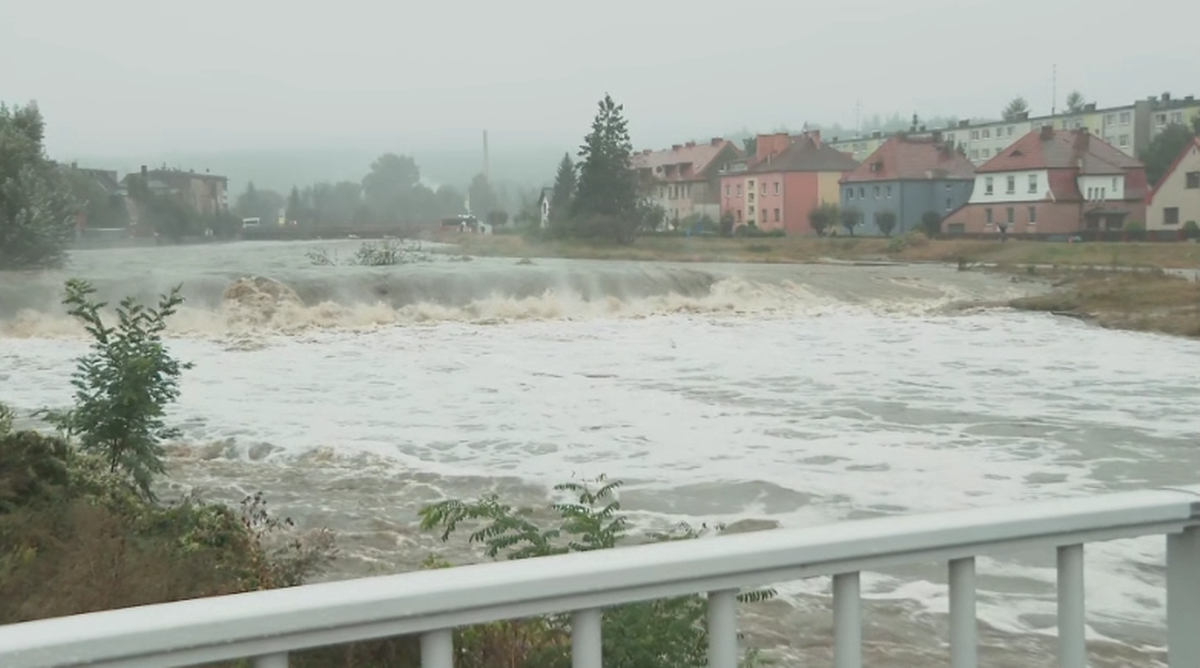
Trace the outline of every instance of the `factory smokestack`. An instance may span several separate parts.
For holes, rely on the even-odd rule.
[[[488,142],[488,134],[487,130],[483,130],[482,138],[483,140],[483,157],[485,182],[489,185],[491,184],[490,169],[490,158]]]

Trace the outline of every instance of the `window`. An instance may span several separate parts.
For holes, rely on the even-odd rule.
[[[983,132],[983,138],[986,139],[990,138],[991,134],[990,129],[984,129]]]
[[[953,234],[965,234],[965,223],[952,223],[948,225],[948,233]]]
[[[1185,181],[1185,189],[1200,189],[1200,172],[1190,172],[1186,174]]]
[[[1094,188],[1092,187],[1088,187],[1087,192],[1087,200],[1090,201],[1094,199]]]
[[[779,196],[780,192],[780,183],[775,181],[774,186],[774,194]]]
[[[1120,135],[1118,140],[1118,144],[1120,148],[1127,148],[1129,145],[1129,135]]]
[[[1111,186],[1115,193],[1118,189],[1118,177],[1113,177],[1112,180],[1112,186]]]
[[[1038,189],[1038,178],[1037,174],[1030,174],[1028,177],[1028,193],[1037,193]]]
[[[752,190],[748,192],[747,198],[748,202],[754,202],[756,196],[755,194]]]
[[[989,225],[993,224],[993,212],[991,208],[985,208],[985,222]]]
[[[952,198],[946,198],[946,202],[945,204],[947,212],[953,208],[953,202]]]
[[[1128,125],[1130,122],[1131,115],[1129,111],[1120,113],[1119,121],[1121,125]]]
[[[736,187],[737,196],[741,197],[742,193],[742,185],[738,184]]]
[[[1169,208],[1164,208],[1163,213],[1163,225],[1179,225],[1179,207],[1171,207]]]
[[[1183,115],[1181,111],[1176,111],[1171,114],[1171,123],[1176,124],[1183,124]]]
[[[1105,117],[1105,125],[1111,125],[1115,124],[1116,118],[1116,114],[1107,114]]]
[[[1015,175],[1009,175],[1006,179],[1006,194],[1014,194],[1016,190],[1015,184],[1016,180]]]
[[[854,198],[854,193],[853,188],[846,188],[846,192],[845,190],[847,200],[853,200]]]
[[[1014,126],[1008,126],[1006,129],[1006,135],[1010,137],[1013,136],[1015,130]]]
[[[1160,113],[1155,115],[1155,122],[1157,127],[1164,127],[1167,123],[1167,115],[1164,113]]]
[[[737,211],[736,209],[736,216],[737,222],[741,223],[743,218],[743,214],[742,210],[738,209]]]
[[[774,221],[779,223],[780,219],[780,209],[775,207],[774,212]]]
[[[950,183],[946,183],[945,186],[944,185],[946,191],[951,191],[952,189],[952,184]]]
[[[858,192],[859,199],[865,199],[865,187],[859,187]]]
[[[1007,223],[1012,224],[1015,222],[1015,207],[1007,207],[1006,212],[1006,217]]]
[[[991,196],[994,192],[993,183],[993,177],[985,177],[985,190],[984,194],[987,196]]]
[[[982,154],[983,158],[989,158],[991,154],[991,150],[986,148],[982,150]]]
[[[878,186],[874,186],[873,189],[873,195],[876,200],[880,197],[880,187]]]
[[[975,160],[979,158],[979,150],[975,149],[974,148],[971,152],[971,159]]]
[[[978,130],[973,130],[971,133],[971,139],[976,140],[980,139],[980,134]]]
[[[731,186],[726,184],[725,189],[725,195],[727,198],[731,196]]]
[[[892,195],[892,187],[893,186],[890,185],[886,186],[886,197],[891,199]]]
[[[1037,223],[1037,208],[1034,206],[1030,206],[1028,209],[1028,220],[1031,225]]]
[[[761,194],[763,195],[767,195],[768,193],[768,188],[766,183],[762,183],[761,188]]]

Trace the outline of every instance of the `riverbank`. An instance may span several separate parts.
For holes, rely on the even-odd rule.
[[[1159,270],[1106,271],[1094,270],[1044,270],[1028,269],[1025,274],[1053,281],[1055,291],[1045,294],[1014,299],[1009,303],[1013,308],[1030,311],[1048,312],[1091,322],[1105,328],[1152,332],[1200,339],[1200,282]]]
[[[646,237],[629,246],[562,241],[534,243],[516,235],[455,235],[441,240],[457,244],[465,254],[480,256],[693,262],[795,263],[835,260],[921,262],[1089,267],[1131,266],[1183,269],[1200,268],[1200,243],[1073,243],[947,239],[930,240],[920,235],[891,238],[833,238],[787,237],[782,238]]]

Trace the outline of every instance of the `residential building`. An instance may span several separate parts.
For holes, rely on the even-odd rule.
[[[95,186],[95,194],[103,198],[95,201],[89,201],[86,206],[76,217],[77,230],[91,228],[114,229],[123,229],[128,223],[128,215],[125,206],[125,190],[119,180],[117,171],[91,168],[80,168],[73,162],[71,166],[81,177],[92,182]]]
[[[881,214],[893,214],[895,223],[891,233],[902,234],[919,228],[923,217],[931,211],[943,216],[965,204],[970,197],[975,178],[975,167],[938,131],[920,134],[898,134],[891,137],[857,167],[841,179],[841,211],[858,213],[861,221],[854,233],[865,235],[881,234],[879,222]]]
[[[717,137],[704,144],[693,142],[673,145],[669,150],[655,151],[648,149],[635,153],[630,161],[650,189],[652,201],[660,206],[666,213],[666,224],[673,228],[689,216],[706,216],[716,222],[720,215],[719,183],[721,170],[731,162],[743,156],[742,150],[732,141]]]
[[[794,136],[784,133],[757,136],[755,157],[732,163],[721,178],[721,213],[732,217],[735,227],[752,223],[764,231],[780,229],[790,234],[804,234],[812,231],[808,218],[811,211],[822,203],[838,203],[840,190],[839,179],[858,164],[851,156],[823,142],[818,130]]]
[[[1064,130],[1048,125],[1029,133],[976,169],[975,183],[968,203],[948,216],[942,228],[949,233],[1022,233],[1062,234],[1086,230],[1118,230],[1127,222],[1142,222],[1145,218],[1146,179],[1143,165],[1107,142],[1093,136],[1086,128]]]
[[[1200,138],[1194,138],[1192,142],[1184,149],[1160,181],[1154,188],[1147,200],[1146,229],[1151,230],[1180,230],[1191,221],[1200,224]]]
[[[143,165],[139,175],[127,175],[123,183],[128,186],[130,179],[138,176],[152,193],[177,195],[192,206],[200,215],[213,216],[228,210],[227,177],[207,173],[203,174],[175,169],[163,169],[149,170]]]
[[[856,161],[861,161],[878,149],[887,139],[882,132],[876,131],[867,136],[857,136],[850,138],[833,137],[828,143],[833,147],[852,156]]]

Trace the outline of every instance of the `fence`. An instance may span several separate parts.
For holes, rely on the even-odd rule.
[[[1149,535],[1166,534],[1168,651],[1170,668],[1200,667],[1200,487],[1133,492],[1012,506],[854,521],[806,529],[772,531],[387,576],[101,612],[0,627],[0,666],[7,668],[65,668],[79,666],[165,667],[252,657],[256,668],[286,668],[291,651],[372,639],[420,634],[422,668],[453,668],[453,630],[457,627],[543,614],[571,613],[573,667],[601,667],[601,614],[607,606],[707,592],[710,667],[738,667],[737,592],[742,588],[820,576],[833,576],[835,657],[837,668],[858,668],[862,663],[860,572],[911,563],[939,562],[948,564],[950,599],[950,654],[954,668],[976,667],[975,556],[1031,546],[1057,550],[1059,662],[1066,668],[1086,668],[1083,553],[1085,543]]]

